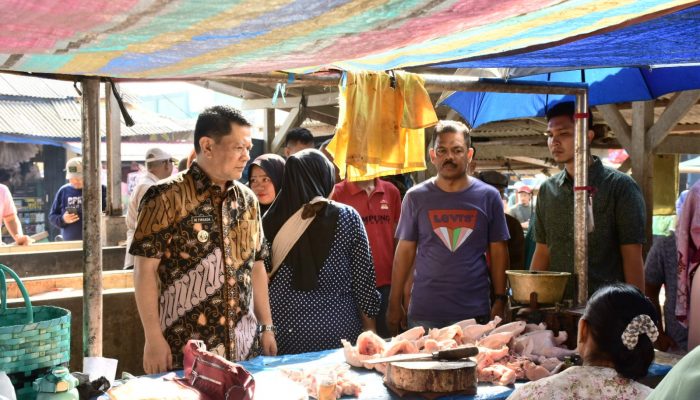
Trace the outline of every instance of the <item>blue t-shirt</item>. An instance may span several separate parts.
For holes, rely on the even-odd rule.
[[[60,188],[55,197],[49,217],[51,223],[55,226],[61,229],[61,234],[64,240],[82,240],[82,189],[77,189],[70,184],[66,184]],[[62,217],[68,207],[76,209],[79,220],[71,224],[67,224],[63,221]],[[102,210],[106,209],[106,187],[102,184]]]
[[[490,314],[490,278],[485,254],[489,243],[508,240],[509,236],[502,202],[498,190],[474,178],[470,178],[470,186],[461,192],[445,192],[436,186],[433,180],[426,181],[410,189],[403,200],[401,215],[396,234],[397,239],[417,242],[414,281],[408,314],[411,319],[434,321],[456,320]]]

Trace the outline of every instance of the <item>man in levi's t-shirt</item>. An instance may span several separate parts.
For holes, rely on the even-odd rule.
[[[509,263],[507,244],[509,237],[502,201],[496,189],[466,174],[473,154],[468,129],[464,124],[452,121],[441,121],[437,125],[433,139],[434,145],[429,151],[431,160],[438,170],[437,176],[411,188],[404,198],[396,237],[399,241],[394,259],[391,290],[387,319],[390,331],[394,334],[405,328],[420,326],[427,328],[441,328],[465,319],[474,318],[482,324],[495,315],[502,316],[505,304],[505,272]],[[493,286],[494,304],[489,298]],[[490,261],[487,266],[487,253]]]

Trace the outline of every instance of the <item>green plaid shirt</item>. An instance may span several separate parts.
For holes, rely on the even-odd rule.
[[[603,285],[613,282],[624,281],[624,277],[620,245],[645,243],[645,208],[644,199],[638,186],[631,177],[618,171],[604,166],[598,157],[593,157],[594,161],[589,167],[588,185],[597,188],[593,197],[594,231],[588,236],[588,282],[589,296]],[[540,188],[535,209],[535,241],[548,245],[550,256],[549,270],[561,271],[574,273],[574,234],[573,230],[574,216],[573,206],[574,202],[573,178],[564,170],[544,181]],[[575,279],[569,279],[564,299],[573,299]]]

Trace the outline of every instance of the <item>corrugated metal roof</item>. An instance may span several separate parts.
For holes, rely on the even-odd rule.
[[[0,74],[0,95],[18,97],[27,97],[53,99],[57,99],[74,98],[79,96],[74,87],[72,82],[44,79],[36,77],[8,74]]]
[[[17,135],[65,140],[81,140],[81,103],[73,99],[50,99],[46,98],[22,99],[4,96],[0,96],[0,133],[11,135]],[[183,121],[175,121],[142,109],[131,107],[129,112],[136,124],[129,128],[122,122],[121,132],[122,136],[156,135],[165,134],[190,134],[193,130],[193,122]],[[105,119],[100,117],[101,135],[105,135]],[[101,106],[100,116],[105,116],[104,107]]]

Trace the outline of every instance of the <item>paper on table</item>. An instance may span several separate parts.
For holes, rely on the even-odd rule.
[[[83,372],[89,374],[90,381],[93,381],[103,376],[109,380],[110,384],[113,384],[115,379],[118,361],[117,359],[113,359],[100,357],[84,357],[83,364]]]

